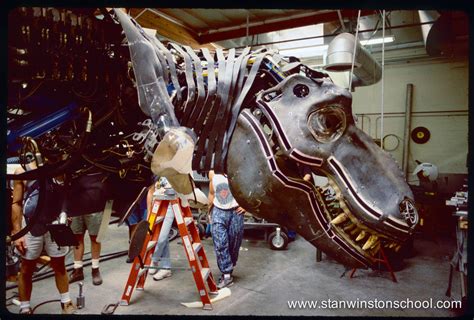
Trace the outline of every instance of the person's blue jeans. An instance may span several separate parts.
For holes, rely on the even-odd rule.
[[[219,270],[224,274],[232,273],[233,269],[237,262],[239,253],[240,246],[242,242],[244,227],[244,214],[239,214],[234,210],[223,210],[214,206],[212,212],[212,237]]]
[[[174,220],[174,214],[170,205],[167,210],[166,215],[162,224],[160,232],[154,252],[152,256],[152,260],[153,264],[158,265],[162,268],[167,269],[171,268],[170,254],[169,247],[169,241],[168,237]]]

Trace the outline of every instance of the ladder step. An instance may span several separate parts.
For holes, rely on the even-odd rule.
[[[208,268],[202,268],[201,273],[201,275],[203,279],[203,281],[206,281],[209,276],[210,272],[210,269]]]
[[[202,244],[200,243],[193,243],[192,246],[195,253],[197,254],[202,247]]]
[[[193,222],[193,218],[191,217],[186,217],[185,216],[184,221],[186,225],[187,226]]]
[[[157,241],[150,241],[147,246],[146,252],[147,251],[148,251],[154,247],[156,245]]]
[[[157,218],[156,216],[155,225],[156,225],[162,222],[163,222],[163,221],[165,217],[163,216],[158,216]]]
[[[140,268],[139,273],[138,271],[138,276],[136,277],[140,278],[147,270],[147,268]]]

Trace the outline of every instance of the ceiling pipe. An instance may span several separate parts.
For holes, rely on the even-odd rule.
[[[341,10],[337,10],[337,15],[338,13],[339,20],[341,24],[342,30],[345,31],[346,31],[346,27],[344,22],[343,19],[341,12]]]
[[[352,82],[352,87],[372,85],[378,82],[382,76],[382,69],[380,65],[368,51],[359,44],[358,40],[356,43],[356,48],[354,58],[353,57],[354,47],[356,39],[353,34],[343,33],[334,38],[329,45],[327,53],[326,64],[323,69],[330,72],[342,72],[351,70],[353,62],[354,64],[354,69],[353,76],[355,77]]]
[[[413,93],[413,84],[409,83],[406,88],[406,99],[405,122],[404,138],[403,155],[403,159],[402,164],[404,173],[406,178],[408,178],[408,159],[410,143],[411,119],[412,115]]]
[[[440,15],[437,11],[433,10],[419,10],[418,12],[419,18],[421,23],[431,23],[429,24],[425,24],[421,25],[421,29],[424,43],[427,51],[428,53],[428,38],[430,34],[430,32],[434,24],[438,19]]]

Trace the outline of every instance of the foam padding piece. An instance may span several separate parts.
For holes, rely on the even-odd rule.
[[[142,249],[150,226],[148,221],[146,220],[141,220],[137,225],[134,232],[131,237],[129,249],[128,254],[129,259],[132,261],[139,255],[140,255],[141,249]]]
[[[219,290],[217,295],[214,296],[210,299],[212,304],[213,303],[214,303],[230,296],[231,294],[231,290],[228,288],[224,288]],[[188,303],[182,302],[181,304],[186,307],[191,308],[201,308],[203,307],[203,303],[200,301],[196,301],[194,302],[186,302]]]

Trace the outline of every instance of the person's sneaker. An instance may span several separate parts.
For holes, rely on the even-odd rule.
[[[233,285],[233,277],[229,274],[222,274],[219,280],[218,286],[217,284],[218,289],[221,289],[225,287],[229,287]]]
[[[101,285],[103,281],[102,280],[100,273],[99,268],[92,268],[92,281],[94,285]]]
[[[72,301],[70,301],[66,303],[61,303],[62,309],[62,314],[75,314],[77,310],[77,308]]]
[[[84,276],[83,269],[81,266],[81,268],[73,269],[73,270],[69,276],[69,283],[72,283],[78,281],[84,280]]]
[[[28,307],[26,308],[21,308],[19,312],[19,314],[25,315],[30,314],[32,314],[32,309]]]
[[[168,277],[172,276],[172,271],[168,269],[160,269],[153,277],[154,280],[157,281],[161,280]]]
[[[159,269],[149,269],[148,273],[149,275],[153,275],[157,274],[157,273]],[[158,263],[156,262],[152,262],[152,265],[150,266],[157,267],[158,267]]]

